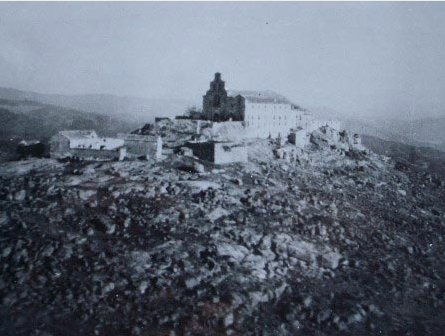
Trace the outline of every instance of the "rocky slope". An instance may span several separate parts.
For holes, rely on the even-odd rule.
[[[274,144],[267,140],[249,143],[249,164],[215,167],[201,162],[197,173],[183,168],[192,159],[173,154],[161,162],[144,161],[97,163],[61,163],[47,159],[0,164],[0,246],[1,268],[0,291],[1,302],[0,333],[6,335],[373,335],[440,335],[444,327],[445,258],[443,238],[445,231],[445,184],[438,176],[400,166],[391,160],[368,151],[346,150],[331,144],[318,132],[312,139],[312,145],[293,162],[273,159]]]

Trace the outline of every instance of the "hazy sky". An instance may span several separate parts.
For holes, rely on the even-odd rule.
[[[200,101],[215,71],[222,72],[226,85],[234,89],[270,89],[286,95],[297,103],[308,106],[324,106],[356,116],[387,115],[445,116],[445,3],[169,3],[2,3],[0,5],[0,86],[47,93],[107,93],[155,98],[168,97]]]

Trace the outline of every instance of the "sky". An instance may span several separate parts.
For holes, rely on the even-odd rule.
[[[1,2],[0,10],[0,86],[46,93],[76,94],[104,93],[152,98],[174,98],[200,102],[215,72],[221,72],[227,87],[232,89],[273,90],[306,107],[323,107],[353,117],[428,117],[445,116],[445,3],[350,3],[263,3],[204,2],[128,3],[9,3]]]

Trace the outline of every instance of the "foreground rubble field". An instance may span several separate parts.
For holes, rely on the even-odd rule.
[[[328,148],[313,148],[302,159],[293,163],[272,159],[270,142],[264,141],[249,146],[251,161],[247,164],[222,167],[205,166],[199,173],[184,168],[182,157],[171,155],[162,162],[60,163],[47,159],[1,164],[0,197],[1,317],[0,334],[5,335],[373,335],[441,335],[444,327],[445,259],[444,182],[430,174],[395,168],[394,162],[371,153],[358,153],[346,156]]]

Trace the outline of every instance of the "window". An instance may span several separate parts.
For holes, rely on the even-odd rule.
[[[214,98],[213,103],[213,107],[220,107],[220,97],[219,95],[215,95]]]

